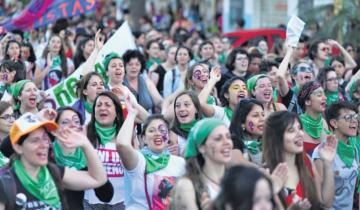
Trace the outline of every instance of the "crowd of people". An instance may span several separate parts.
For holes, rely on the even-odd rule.
[[[221,35],[203,36],[185,25],[184,20],[175,22],[169,31],[160,31],[150,26],[147,30],[133,33],[137,49],[127,50],[122,56],[117,52],[108,53],[101,62],[105,72],[95,72],[94,65],[99,53],[116,28],[112,25],[98,30],[96,24],[79,24],[51,30],[45,36],[47,41],[34,30],[27,39],[20,30],[10,32],[1,39],[0,92],[0,209],[124,209],[131,210],[150,209],[154,210],[167,209],[209,210],[334,209],[350,210],[359,208],[359,163],[360,141],[359,137],[360,77],[356,61],[355,47],[349,44],[343,45],[332,39],[311,40],[301,37],[297,47],[291,47],[281,40],[270,50],[265,40],[234,48],[227,37]],[[57,85],[74,72],[81,65],[81,77],[76,86],[77,99],[74,104],[53,109],[44,105],[45,91]]]

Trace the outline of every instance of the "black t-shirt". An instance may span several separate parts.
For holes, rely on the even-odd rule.
[[[16,182],[8,182],[11,186],[9,187],[14,187],[16,188],[15,193],[16,191],[15,203],[13,207],[14,210],[22,210],[20,209],[35,210],[43,209],[50,210],[59,210],[62,208],[56,208],[49,206],[43,202],[39,200],[27,191],[22,185],[20,181],[16,175],[13,168],[10,169],[10,174],[12,175],[13,179]],[[6,192],[8,194],[10,193],[5,191],[10,188],[5,188],[2,183],[1,181],[0,183],[0,203],[2,203],[6,205],[4,206],[8,206],[8,199],[12,195],[4,196]],[[63,178],[64,172],[64,168],[60,166],[55,166],[59,168],[61,180]],[[9,207],[5,208],[9,210]]]

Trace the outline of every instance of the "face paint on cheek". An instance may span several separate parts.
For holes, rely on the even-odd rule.
[[[254,130],[254,124],[251,120],[248,124],[248,127],[251,132],[255,131]]]
[[[160,126],[159,124],[158,130],[160,131],[162,140],[164,141],[162,142],[166,142],[170,139],[168,139],[168,135],[167,126],[163,124],[161,124]]]
[[[4,74],[2,78],[2,80],[3,80],[7,81],[8,79],[8,74]]]
[[[195,70],[193,74],[193,77],[197,80],[201,80],[201,71],[199,70]]]

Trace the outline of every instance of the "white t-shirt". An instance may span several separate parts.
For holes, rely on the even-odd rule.
[[[185,160],[182,158],[177,156],[171,155],[168,164],[165,168],[150,174],[147,174],[147,183],[148,195],[151,202],[152,209],[167,209],[169,206],[170,200],[170,192],[175,185],[175,180],[185,174]],[[145,158],[141,152],[137,150],[138,162],[137,167],[130,171],[125,170],[126,177],[127,179],[126,183],[126,187],[129,191],[125,202],[126,210],[148,210],[148,205],[146,195],[144,187],[144,175],[146,164]]]
[[[112,200],[108,204],[112,205],[123,202],[125,197],[124,182],[124,168],[119,155],[116,149],[116,143],[109,142],[104,146],[100,144],[97,150],[98,155],[106,171],[109,180],[112,184],[114,189],[114,194]],[[95,190],[85,190],[84,200],[85,199],[91,204],[105,204],[99,200],[95,194]]]
[[[231,121],[232,120],[228,118],[225,112],[225,108],[223,107],[218,106],[216,105],[211,106],[214,108],[214,113],[213,117],[221,120],[225,123],[227,127],[230,127]]]

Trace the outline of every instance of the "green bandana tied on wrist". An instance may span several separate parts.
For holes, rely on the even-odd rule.
[[[84,168],[87,167],[87,161],[84,153],[81,148],[76,148],[75,152],[72,154],[65,155],[61,147],[56,140],[53,144],[53,149],[56,163],[61,166],[72,168],[79,170]]]
[[[46,204],[56,208],[60,208],[61,204],[60,199],[57,188],[53,179],[47,167],[42,165],[38,173],[38,180],[36,181],[33,180],[26,171],[19,159],[17,159],[13,162],[13,166],[16,176],[19,178],[20,182],[25,189],[35,197]]]
[[[219,126],[224,125],[225,125],[221,120],[214,118],[206,118],[201,120],[197,123],[195,125],[190,131],[188,137],[185,153],[184,157],[187,158],[196,157],[198,154],[198,147],[203,144],[208,136],[212,131],[214,129]]]
[[[225,106],[224,111],[226,115],[230,122],[232,120],[233,112],[233,111],[230,107],[226,107]]]
[[[339,101],[340,97],[339,96],[339,91],[333,92],[325,91],[325,94],[327,98],[326,101],[327,106],[329,106],[334,103]]]
[[[212,105],[216,105],[216,102],[215,97],[210,95],[211,96],[208,96],[207,100],[207,104]]]
[[[3,155],[1,151],[0,152],[0,168],[1,168],[7,165],[9,161],[9,159]]]
[[[146,161],[146,166],[145,170],[147,174],[155,172],[160,170],[166,167],[168,164],[170,158],[170,154],[167,150],[162,152],[161,154],[157,154],[151,151],[148,147],[144,147],[141,151]]]
[[[323,130],[323,120],[322,115],[319,115],[318,119],[314,119],[309,115],[305,113],[306,114],[302,114],[299,116],[305,132],[310,136],[315,139],[319,139]]]
[[[186,123],[180,124],[180,129],[186,132],[187,133],[189,133],[191,129],[198,121],[199,120],[193,120],[192,122],[188,123]]]
[[[341,140],[338,141],[337,149],[337,153],[347,168],[350,168],[352,165],[355,158],[355,148],[349,138],[349,144],[346,144]]]
[[[85,101],[84,104],[85,109],[88,113],[92,114],[93,108],[93,107],[89,102]]]
[[[116,134],[116,125],[112,126],[114,127],[106,128],[102,127],[96,120],[95,125],[96,133],[99,137],[100,139],[100,143],[103,145],[107,144],[109,142],[113,139]]]

